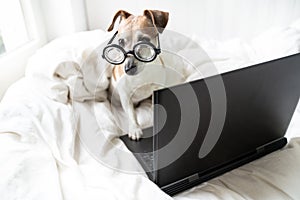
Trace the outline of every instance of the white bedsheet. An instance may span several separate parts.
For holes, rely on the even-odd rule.
[[[142,174],[123,173],[112,169],[96,161],[79,142],[76,130],[81,130],[77,123],[81,116],[73,112],[72,107],[68,102],[68,95],[74,86],[74,77],[79,77],[84,84],[84,78],[78,67],[81,64],[88,47],[92,48],[107,37],[101,30],[88,33],[83,33],[58,40],[43,49],[34,56],[29,63],[26,77],[11,86],[0,104],[0,195],[1,199],[108,199],[172,199],[158,188]],[[300,178],[300,141],[295,139],[290,145],[283,150],[274,153],[178,195],[174,198],[179,200],[192,199],[300,199],[300,193],[297,189]],[[300,20],[291,26],[275,29],[260,35],[251,41],[234,40],[223,42],[210,41],[199,39],[201,44],[220,71],[224,72],[258,62],[299,52],[300,40]],[[97,98],[98,102],[92,106],[97,108],[99,118],[106,125],[101,137],[109,136],[117,147],[124,148],[118,139],[113,139],[116,134],[117,129],[113,129],[109,116],[110,108],[104,100],[107,94],[99,92]],[[300,111],[298,107],[287,133],[289,137],[300,136],[300,128],[299,121]],[[125,164],[114,152],[114,148],[104,144],[99,147],[102,156],[117,159],[119,165]],[[86,99],[91,95],[87,85],[82,84],[82,96],[76,96],[78,101]],[[61,75],[67,74],[65,78],[57,78],[57,72]],[[61,65],[61,61],[65,63],[72,61],[72,65]],[[89,103],[78,103],[91,109]],[[78,48],[74,49],[75,41],[79,42]],[[68,71],[68,66],[72,66],[72,70]],[[273,47],[267,49],[268,45]]]

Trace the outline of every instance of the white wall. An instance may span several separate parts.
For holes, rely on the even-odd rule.
[[[42,11],[48,40],[51,40],[57,37],[67,34],[80,31],[87,30],[87,25],[85,9],[85,0],[44,0],[40,2]]]
[[[90,29],[95,29],[100,28],[106,30],[110,23],[115,12],[122,8],[134,14],[142,14],[144,9],[154,9],[170,11],[170,19],[167,28],[186,34],[190,34],[195,33],[201,36],[211,37],[215,39],[223,40],[234,37],[251,37],[260,32],[272,26],[283,25],[289,23],[293,20],[300,17],[300,0],[186,0],[131,0],[127,1],[121,0],[86,0],[87,13],[88,17],[88,25]]]

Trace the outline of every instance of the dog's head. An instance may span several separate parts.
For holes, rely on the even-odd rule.
[[[166,12],[155,10],[145,10],[142,16],[135,16],[123,10],[119,10],[115,15],[110,26],[109,25],[108,31],[112,31],[114,27],[116,20],[120,17],[120,22],[118,28],[118,33],[116,37],[116,44],[120,46],[127,52],[133,50],[134,46],[138,43],[142,41],[147,42],[153,44],[153,46],[158,47],[158,33],[162,33],[167,24],[169,14]],[[125,61],[118,66],[122,69],[129,75],[133,75],[137,72],[140,65],[144,65],[144,63],[138,59],[132,54],[127,54]]]

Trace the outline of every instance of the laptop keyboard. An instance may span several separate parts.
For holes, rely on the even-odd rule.
[[[154,167],[154,156],[153,152],[150,152],[142,154],[139,155],[142,161],[147,168],[148,170],[153,171]]]

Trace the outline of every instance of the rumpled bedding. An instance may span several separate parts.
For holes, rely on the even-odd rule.
[[[109,83],[109,72],[99,68],[93,68],[93,63],[85,63],[88,57],[97,55],[94,50],[98,45],[108,39],[110,35],[100,30],[78,33],[55,40],[41,49],[31,58],[28,64],[25,77],[10,87],[0,104],[0,199],[71,199],[174,199],[162,191],[147,178],[134,158],[118,138],[122,132],[114,123],[114,116],[108,101],[106,89]],[[179,194],[173,198],[178,200],[205,199],[300,199],[300,192],[298,188],[300,177],[300,138],[300,110],[298,105],[286,135],[290,139],[290,143],[287,147]],[[205,51],[220,73],[299,52],[300,46],[300,19],[289,26],[275,28],[267,31],[248,41],[240,39],[234,39],[227,41],[215,41],[211,39],[191,36]],[[78,136],[84,137],[87,131],[94,132],[98,143],[93,147],[87,147]],[[147,102],[137,111],[142,121],[148,121],[147,109],[152,107]],[[137,173],[116,170],[132,164]],[[206,76],[212,73],[206,66],[206,62],[201,62],[201,69]],[[128,152],[129,157],[123,158],[115,149],[120,149],[124,152]],[[95,123],[86,120],[91,113],[95,117]],[[98,155],[91,153],[91,149],[97,150]],[[98,80],[99,74],[104,74],[103,79]],[[88,68],[82,68],[83,64],[87,64]],[[110,162],[110,166],[100,161]],[[88,130],[84,127],[90,122]],[[198,74],[190,79],[199,78]],[[125,114],[120,111],[120,118]],[[145,126],[150,125],[145,122]]]

